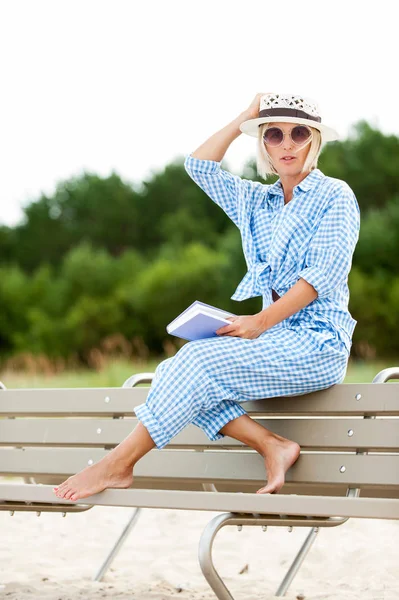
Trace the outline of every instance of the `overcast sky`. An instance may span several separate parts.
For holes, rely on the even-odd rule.
[[[41,193],[52,194],[57,182],[80,174],[84,169],[106,177],[113,169],[127,182],[139,182],[178,156],[186,155],[243,111],[250,103],[257,92],[293,92],[314,98],[320,105],[323,120],[345,137],[353,123],[364,118],[385,132],[399,134],[397,42],[397,20],[391,0],[367,1],[292,1],[172,0],[0,0],[0,153],[1,167],[0,190],[0,224],[14,225],[22,219],[21,207],[39,198]],[[255,139],[242,134],[226,152],[226,165],[238,172],[255,151]]]

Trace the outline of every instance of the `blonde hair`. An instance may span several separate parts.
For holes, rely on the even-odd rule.
[[[257,165],[257,169],[258,175],[265,179],[271,175],[278,175],[263,140],[263,134],[268,127],[273,126],[273,123],[265,123],[258,127]],[[302,171],[302,173],[310,171],[317,168],[318,159],[322,149],[322,139],[320,131],[316,128],[310,127],[312,134],[312,139],[310,143],[310,149],[305,161]]]

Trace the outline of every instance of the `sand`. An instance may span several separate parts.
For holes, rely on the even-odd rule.
[[[0,546],[0,598],[24,600],[39,598],[44,600],[113,599],[167,600],[172,599],[210,600],[216,598],[202,575],[197,558],[198,541],[205,525],[218,513],[147,509],[142,511],[138,522],[102,582],[92,581],[109,549],[133,511],[126,508],[95,507],[86,512],[67,515],[44,513],[38,518],[35,513],[15,513],[12,518],[8,512],[0,512],[1,541]],[[285,597],[289,599],[335,600],[339,599],[388,600],[399,598],[399,568],[398,551],[399,521],[352,519],[342,526],[331,529],[321,529],[314,545]],[[269,528],[266,533],[259,528],[244,527],[241,532],[235,527],[227,527],[219,532],[214,545],[215,564],[236,600],[273,599],[278,585],[308,530],[295,528],[290,534],[286,528]]]

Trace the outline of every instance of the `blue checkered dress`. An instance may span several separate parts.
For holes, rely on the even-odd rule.
[[[145,404],[136,407],[135,412],[147,429],[158,448],[162,448],[190,422],[201,428],[211,441],[221,438],[220,429],[231,420],[246,413],[240,402],[270,397],[299,395],[329,387],[344,380],[352,342],[352,335],[357,322],[348,311],[349,292],[348,277],[360,227],[360,210],[354,193],[344,181],[326,176],[317,168],[294,188],[292,200],[284,205],[284,194],[280,180],[270,185],[243,179],[222,169],[219,162],[186,156],[185,167],[190,176],[227,215],[239,229],[248,270],[232,297],[235,301],[262,295],[263,310],[272,303],[272,288],[281,297],[302,277],[318,291],[318,297],[303,309],[267,330],[255,339],[225,336],[188,342],[174,356],[161,362],[158,366]]]

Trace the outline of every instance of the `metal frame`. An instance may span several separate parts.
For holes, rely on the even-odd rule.
[[[220,529],[227,525],[236,525],[241,532],[243,526],[261,526],[265,532],[268,526],[287,526],[290,533],[294,526],[308,527],[313,524],[311,529],[279,587],[275,595],[280,596],[284,595],[315,540],[319,531],[319,527],[332,527],[340,525],[347,521],[347,518],[336,517],[307,519],[302,517],[275,516],[239,515],[235,513],[224,513],[213,518],[208,524],[201,537],[199,545],[199,561],[203,575],[219,600],[234,600],[234,599],[215,568],[212,557],[212,547],[215,538]]]
[[[123,530],[114,544],[111,550],[102,564],[100,568],[96,574],[93,578],[93,581],[101,581],[103,577],[117,555],[121,548],[124,542],[127,538],[130,532],[133,528],[140,515],[142,508],[136,508],[129,519]]]

